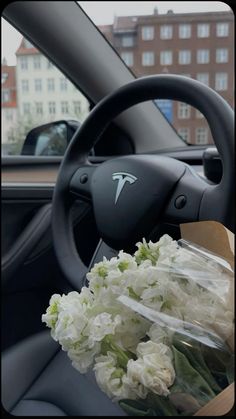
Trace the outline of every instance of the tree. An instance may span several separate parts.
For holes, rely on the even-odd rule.
[[[26,137],[30,130],[41,124],[42,124],[42,122],[41,118],[34,115],[31,114],[31,113],[25,116],[19,116],[16,123],[15,124],[8,132],[7,137],[8,135],[8,141],[12,146],[10,151],[9,154],[14,155],[20,155]]]

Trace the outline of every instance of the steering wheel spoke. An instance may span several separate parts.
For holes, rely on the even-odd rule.
[[[165,215],[164,219],[168,222],[173,222],[176,224],[187,222],[193,222],[199,220],[199,216],[201,205],[202,198],[205,191],[209,186],[203,179],[199,177],[191,167],[185,164],[186,169],[183,175],[177,184],[173,192],[170,200],[165,210]]]
[[[85,201],[90,202],[91,202],[91,190],[92,178],[97,166],[93,165],[85,165],[77,169],[73,176],[72,176],[69,187],[70,194],[75,198],[79,198]]]

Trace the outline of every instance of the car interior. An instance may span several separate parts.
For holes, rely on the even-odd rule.
[[[73,1],[46,2],[20,1],[10,3],[3,9],[3,17],[20,32],[61,70],[86,97],[90,104],[90,113],[82,124],[77,121],[61,121],[69,133],[64,156],[47,155],[43,156],[32,155],[32,132],[26,139],[21,156],[2,157],[2,216],[1,221],[2,263],[2,406],[6,412],[18,416],[126,416],[125,412],[98,388],[92,373],[80,374],[72,366],[67,356],[52,339],[49,331],[41,320],[52,294],[65,294],[86,285],[86,274],[97,261],[117,255],[120,249],[133,253],[136,242],[143,238],[157,240],[166,232],[176,240],[180,237],[180,223],[208,220],[219,221],[234,233],[234,112],[221,96],[198,81],[178,75],[165,74],[136,78],[79,5]],[[214,146],[186,146],[153,102],[155,98],[182,100],[199,110],[207,119],[215,144]],[[118,182],[113,180],[114,172],[123,179],[130,174],[135,176],[135,182],[124,187],[116,203],[115,198]]]

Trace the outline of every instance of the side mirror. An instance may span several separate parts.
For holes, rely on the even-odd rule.
[[[80,125],[77,121],[57,121],[42,125],[31,130],[27,135],[24,143],[22,148],[21,155],[40,156],[60,156],[64,155],[66,149],[73,135]]]

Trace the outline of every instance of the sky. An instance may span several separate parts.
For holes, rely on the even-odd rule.
[[[155,6],[158,10],[158,13],[162,14],[171,9],[176,13],[218,11],[229,11],[230,7],[226,3],[217,1],[136,1],[80,1],[78,2],[89,16],[97,25],[110,24],[112,23],[115,15],[119,16],[124,15],[139,15],[152,14]],[[1,29],[2,55],[1,59],[6,58],[8,65],[15,65],[16,63],[15,53],[20,43],[22,36],[7,22],[1,17]]]
[[[225,2],[207,1],[133,1],[77,1],[94,22],[99,25],[105,24],[109,24],[113,22],[114,15],[120,16],[125,15],[153,14],[154,7],[157,7],[158,13],[162,14],[167,12],[169,9],[176,13],[198,12],[213,11],[227,11],[231,9]]]

